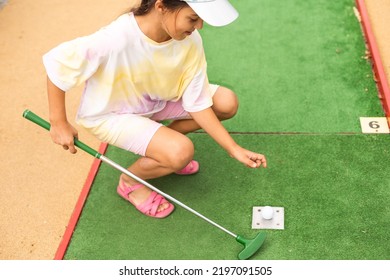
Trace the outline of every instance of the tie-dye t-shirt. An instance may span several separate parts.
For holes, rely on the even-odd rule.
[[[135,114],[149,116],[163,109],[167,101],[181,101],[184,109],[189,112],[196,112],[210,107],[212,102],[206,70],[206,62],[200,34],[196,31],[182,41],[171,40],[161,43],[157,43],[142,33],[132,13],[121,16],[115,21],[91,35],[75,39],[61,44],[44,55],[43,60],[49,79],[59,88],[66,91],[85,82],[85,87],[77,115],[77,122],[87,127],[93,126],[99,118],[112,114]]]

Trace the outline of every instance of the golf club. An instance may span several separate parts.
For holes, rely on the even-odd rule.
[[[82,142],[75,138],[74,141],[75,146],[79,148],[123,173],[132,178],[163,196],[167,199],[173,202],[199,217],[216,227],[235,238],[235,240],[244,246],[244,248],[238,255],[238,259],[242,260],[250,258],[251,256],[259,250],[265,240],[266,234],[265,232],[261,232],[257,234],[255,238],[251,239],[247,239],[230,231],[209,219],[186,205],[167,194],[161,191],[147,182],[133,174],[128,170],[98,152]],[[50,130],[50,124],[46,121],[35,114],[29,110],[24,110],[23,117],[46,129],[46,130]]]

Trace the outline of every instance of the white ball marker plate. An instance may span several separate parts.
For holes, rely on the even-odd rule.
[[[254,208],[253,206],[252,225],[252,229],[276,229],[283,230],[284,228],[284,208],[282,207],[272,207],[274,211],[273,218],[268,220],[263,218],[261,211],[266,206],[255,206]]]

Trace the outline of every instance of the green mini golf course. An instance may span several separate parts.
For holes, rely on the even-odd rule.
[[[390,259],[389,227],[390,223],[390,167],[388,163],[390,144],[389,135],[363,135],[360,131],[359,117],[384,117],[369,62],[364,57],[365,45],[360,26],[353,12],[354,0],[328,1],[324,0],[292,1],[250,0],[243,1],[231,0],[241,15],[237,22],[225,28],[212,28],[206,25],[202,32],[207,57],[209,81],[230,87],[236,92],[240,100],[239,114],[224,124],[240,145],[267,155],[269,169],[251,170],[232,159],[203,132],[189,134],[196,147],[195,159],[202,165],[199,174],[187,177],[173,175],[149,181],[155,186],[227,228],[248,237],[254,237],[259,231],[251,229],[252,207],[266,205],[285,207],[285,230],[266,230],[267,238],[260,250],[251,259]],[[227,235],[180,207],[167,219],[159,220],[146,217],[116,194],[119,172],[106,165],[101,164],[64,257],[71,259],[235,259],[242,246]],[[137,158],[131,153],[109,146],[105,155],[124,166],[130,165]]]
[[[253,259],[388,259],[390,250],[388,228],[390,217],[388,189],[390,181],[386,176],[390,170],[390,166],[378,163],[386,161],[390,157],[388,136],[344,135],[258,135],[254,136],[236,135],[236,140],[243,145],[255,149],[260,149],[268,155],[270,167],[266,170],[255,171],[247,169],[226,156],[207,135],[197,134],[190,137],[199,148],[196,157],[202,164],[201,172],[197,175],[189,177],[172,176],[150,181],[156,186],[219,223],[246,236],[252,236],[259,231],[250,229],[252,207],[258,205],[284,206],[286,214],[285,231],[268,231],[267,241]],[[178,206],[172,215],[163,220],[151,219],[141,214],[114,192],[119,173],[106,165],[102,165],[94,183],[66,255],[66,259],[235,259],[241,247],[231,238]],[[105,155],[124,165],[130,164],[136,157],[111,146]],[[212,157],[208,151],[213,151]]]

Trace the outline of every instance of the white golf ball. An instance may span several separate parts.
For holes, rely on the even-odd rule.
[[[273,208],[270,206],[265,206],[264,208],[263,206],[261,213],[262,213],[262,217],[267,220],[269,220],[273,218],[274,212]]]

